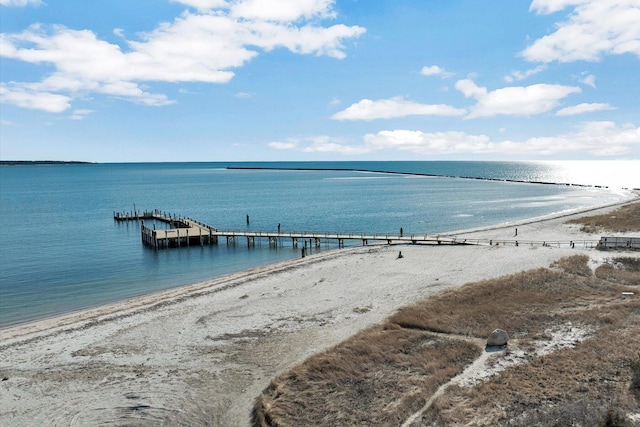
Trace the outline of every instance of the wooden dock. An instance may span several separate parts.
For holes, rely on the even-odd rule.
[[[184,246],[187,247],[195,245],[206,245],[217,244],[219,234],[216,228],[191,218],[178,216],[165,213],[158,210],[153,211],[135,212],[126,213],[114,212],[114,221],[141,221],[141,232],[142,242],[148,246],[156,249],[180,247]],[[151,228],[144,224],[144,220],[153,221],[158,221],[169,225],[168,229],[156,229],[155,224]]]
[[[344,247],[346,241],[360,241],[364,247],[371,242],[391,244],[471,245],[526,247],[550,247],[593,248],[598,247],[599,240],[546,241],[471,239],[461,237],[423,234],[403,234],[401,229],[399,234],[387,233],[356,233],[300,231],[283,231],[279,229],[272,231],[250,230],[222,230],[192,218],[174,215],[155,210],[151,211],[113,212],[114,221],[140,221],[142,242],[147,246],[156,250],[160,249],[212,245],[217,245],[220,239],[225,239],[228,245],[236,244],[240,241],[246,241],[247,246],[256,247],[256,241],[268,241],[269,247],[278,247],[282,242],[290,239],[292,247],[303,247],[303,257],[307,248],[320,247],[322,242],[328,243],[333,242],[339,247]],[[156,229],[155,222],[162,222],[170,227]],[[626,239],[623,245],[637,247],[637,238],[632,244]],[[153,224],[150,228],[149,223]]]
[[[290,239],[293,247],[304,246],[313,246],[320,247],[322,242],[332,241],[337,243],[338,247],[344,247],[345,241],[361,241],[363,246],[372,242],[425,244],[464,244],[465,242],[455,237],[447,237],[418,234],[362,233],[296,231],[222,230],[192,218],[173,215],[154,210],[141,212],[135,211],[127,213],[121,212],[114,212],[114,221],[142,221],[141,230],[142,242],[149,247],[156,249],[211,245],[218,244],[220,238],[226,239],[226,244],[235,244],[240,240],[246,240],[248,246],[255,246],[256,240],[263,239],[269,241],[269,246],[277,247],[283,239]],[[146,226],[145,221],[158,221],[169,225],[169,229],[158,229]]]

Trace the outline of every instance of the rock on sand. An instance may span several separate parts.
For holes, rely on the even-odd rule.
[[[487,340],[487,347],[496,346],[502,346],[507,344],[509,337],[508,333],[501,329],[495,329],[489,336]]]

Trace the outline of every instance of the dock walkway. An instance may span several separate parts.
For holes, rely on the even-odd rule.
[[[322,242],[336,242],[339,247],[344,247],[345,241],[361,241],[363,246],[373,242],[382,242],[388,244],[409,244],[511,246],[572,247],[594,248],[598,246],[599,240],[548,241],[471,239],[455,236],[431,235],[427,234],[330,232],[298,231],[222,230],[192,218],[169,214],[155,210],[140,212],[136,211],[127,213],[114,212],[114,221],[142,221],[141,228],[142,243],[154,249],[176,248],[194,246],[217,245],[220,238],[226,239],[226,244],[236,244],[240,240],[246,239],[247,246],[254,247],[257,239],[267,239],[270,247],[277,247],[285,239],[291,239],[292,247],[304,246],[304,248],[313,246],[320,247]],[[169,229],[156,229],[155,224],[151,227],[145,225],[145,221],[158,221],[169,225]]]
[[[445,237],[420,234],[360,233],[295,231],[228,230],[222,230],[192,218],[173,215],[154,210],[141,212],[136,211],[127,213],[121,212],[114,212],[114,221],[142,221],[141,230],[142,240],[144,244],[155,249],[182,247],[185,246],[218,244],[219,238],[225,238],[228,244],[236,243],[238,239],[245,238],[248,246],[255,246],[256,239],[268,239],[270,246],[278,246],[278,242],[284,239],[290,239],[294,248],[301,242],[312,244],[319,248],[322,241],[336,241],[339,247],[344,247],[344,242],[348,240],[361,241],[364,246],[371,241],[391,243],[398,243],[463,244],[463,241],[454,237]],[[144,220],[153,221],[159,221],[170,225],[169,229],[159,229],[145,225]]]

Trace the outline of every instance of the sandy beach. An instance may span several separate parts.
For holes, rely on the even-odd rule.
[[[555,259],[580,253],[587,254],[594,266],[617,254],[597,250],[588,245],[526,245],[526,241],[545,242],[598,240],[600,236],[581,233],[579,226],[564,224],[569,218],[586,215],[582,212],[545,219],[454,233],[460,239],[521,240],[521,245],[376,245],[338,250],[276,264],[189,286],[0,331],[0,418],[2,425],[197,425],[248,426],[252,402],[275,375],[394,313],[398,308],[441,291],[471,282],[550,265]],[[601,214],[615,209],[615,205],[591,210],[587,214]]]

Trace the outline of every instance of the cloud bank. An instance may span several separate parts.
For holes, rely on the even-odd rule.
[[[599,111],[614,110],[615,108],[605,103],[582,103],[577,105],[563,108],[557,111],[556,114],[558,116],[569,116]]]
[[[548,157],[568,153],[583,155],[587,153],[594,156],[621,156],[638,151],[640,144],[640,128],[632,124],[617,125],[610,121],[583,122],[574,132],[555,136],[533,137],[521,141],[503,140],[493,141],[489,136],[481,134],[470,134],[458,131],[434,132],[426,132],[418,130],[385,130],[364,135],[362,144],[348,144],[326,137],[318,137],[311,139],[294,139],[283,142],[273,142],[269,144],[272,149],[289,150],[311,153],[368,154],[387,150],[404,152],[422,156],[494,154],[521,157],[519,158]]]
[[[110,95],[145,105],[160,106],[173,103],[165,94],[149,92],[143,83],[162,82],[185,82],[228,83],[234,76],[233,70],[241,67],[263,52],[284,48],[295,54],[309,54],[341,59],[346,56],[344,42],[364,34],[366,30],[362,27],[339,24],[324,26],[317,24],[322,20],[335,17],[332,7],[334,0],[246,0],[231,3],[219,0],[182,0],[178,2],[196,10],[186,10],[172,22],[159,24],[154,30],[140,35],[138,40],[124,40],[125,47],[100,39],[93,31],[71,29],[60,25],[46,26],[34,24],[21,33],[0,34],[0,55],[23,62],[54,67],[54,71],[39,82],[10,82],[2,85],[2,101],[26,108],[39,109],[50,112],[59,112],[70,108],[72,99],[91,93]],[[113,33],[122,37],[122,31],[117,29]]]
[[[39,6],[43,4],[44,3],[40,0],[0,0],[0,6],[13,7],[38,6]]]
[[[585,61],[598,61],[605,55],[633,54],[640,58],[640,2],[636,0],[535,0],[531,3],[530,10],[542,14],[550,14],[573,6],[573,11],[565,21],[556,24],[556,30],[552,33],[537,40],[522,52],[522,56],[528,61],[548,63],[554,61],[562,62]]]
[[[414,115],[455,116],[465,115],[466,110],[452,107],[447,105],[439,104],[422,104],[407,100],[402,97],[396,97],[392,98],[373,101],[368,99],[364,99],[350,106],[344,110],[334,114],[331,118],[335,120],[365,120],[386,119],[404,117]]]
[[[479,87],[470,79],[457,81],[455,86],[465,97],[477,99],[477,103],[471,107],[470,112],[465,118],[491,117],[498,115],[509,115],[524,116],[540,114],[549,111],[558,106],[560,101],[571,94],[582,92],[579,87],[551,84],[539,84],[528,86],[521,86],[507,87],[488,92],[487,87]]]

